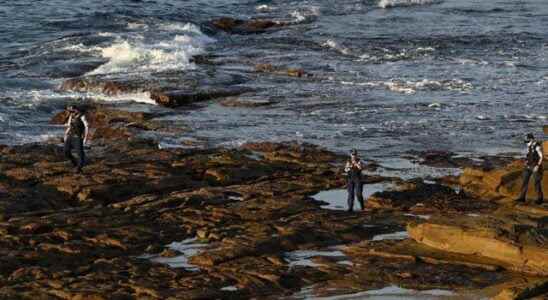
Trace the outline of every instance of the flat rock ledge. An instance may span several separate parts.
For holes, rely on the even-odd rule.
[[[65,159],[58,144],[33,144],[17,146],[0,146],[0,299],[277,299],[307,293],[312,297],[356,294],[393,285],[414,290],[445,289],[460,295],[486,295],[500,299],[525,299],[547,293],[546,207],[529,205],[509,206],[476,198],[470,193],[458,194],[444,185],[367,175],[365,183],[389,181],[401,187],[395,191],[374,194],[366,212],[350,212],[321,208],[324,203],[310,197],[318,192],[345,187],[341,168],[345,158],[314,145],[295,143],[249,143],[237,148],[189,149],[159,149],[156,143],[136,137],[125,139],[98,134],[103,143],[88,150],[89,163],[79,175]],[[116,112],[107,107],[96,106],[91,113],[95,127],[105,127],[133,124],[150,131],[162,126],[147,114]],[[178,261],[178,268],[161,262]],[[52,122],[63,123],[61,113]]]

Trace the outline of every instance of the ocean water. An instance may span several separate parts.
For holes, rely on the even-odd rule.
[[[34,1],[0,1],[0,144],[13,144],[42,141],[61,134],[61,128],[48,125],[49,118],[68,103],[80,97],[115,103],[126,108],[160,111],[166,114],[164,119],[182,121],[193,129],[184,136],[156,136],[167,144],[177,145],[180,139],[196,138],[206,140],[209,145],[235,146],[248,141],[287,141],[312,142],[340,152],[356,147],[366,156],[382,159],[414,150],[440,149],[477,155],[522,150],[522,134],[531,131],[542,137],[542,125],[547,124],[548,110],[548,2],[541,0],[508,1],[446,0],[305,0],[301,1],[253,0],[140,0],[94,1],[66,0]],[[148,80],[167,73],[177,76],[198,78],[199,82],[237,85],[255,90],[241,98],[273,101],[274,105],[260,108],[226,108],[213,101],[201,103],[191,109],[167,109],[156,106],[146,92],[110,97],[105,95],[61,92],[57,89],[64,80],[78,76],[96,76]],[[231,35],[215,30],[208,22],[223,15],[243,19],[264,18],[292,24],[263,34]],[[282,67],[302,68],[315,76],[308,78],[294,78],[253,72],[257,63],[270,63]],[[190,58],[196,55],[208,55],[215,65],[195,65]]]

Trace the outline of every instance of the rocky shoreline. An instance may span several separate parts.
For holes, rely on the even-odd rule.
[[[0,298],[7,299],[292,299],[350,294],[359,295],[392,287],[401,294],[412,289],[456,299],[479,299],[483,297],[502,299],[522,299],[546,296],[548,292],[548,205],[514,205],[508,202],[517,192],[521,163],[494,157],[489,164],[477,165],[439,153],[422,154],[424,164],[465,168],[461,176],[441,178],[434,183],[368,174],[366,183],[388,183],[393,190],[378,192],[369,197],[365,213],[329,209],[313,196],[322,191],[342,188],[345,184],[341,166],[345,158],[313,145],[294,143],[250,143],[234,149],[218,148],[159,149],[157,142],[141,137],[144,131],[174,130],[145,113],[119,111],[111,107],[93,104],[87,112],[94,132],[89,165],[78,175],[64,159],[59,142],[0,147]],[[52,124],[61,124],[64,117],[62,113],[52,119]],[[548,191],[548,176],[544,176],[544,189]]]

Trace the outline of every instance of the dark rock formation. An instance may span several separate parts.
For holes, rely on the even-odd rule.
[[[255,67],[255,71],[258,72],[265,73],[269,73],[279,75],[283,75],[293,77],[312,77],[313,75],[305,72],[303,69],[297,68],[288,68],[276,67],[270,64],[257,64]]]
[[[342,187],[345,181],[340,169],[345,158],[313,145],[292,143],[251,143],[235,149],[159,149],[155,143],[134,137],[127,140],[99,135],[104,142],[88,150],[90,161],[83,174],[75,173],[57,145],[0,146],[0,299],[226,299],[279,298],[309,287],[314,296],[327,296],[354,293],[396,285],[419,290],[429,289],[474,290],[491,288],[491,295],[513,299],[540,295],[545,291],[547,271],[546,242],[546,209],[540,206],[518,206],[509,208],[455,193],[445,186],[425,184],[419,181],[403,182],[399,191],[378,194],[369,201],[379,207],[374,213],[323,210],[310,196],[319,191]],[[91,123],[98,127],[135,123],[144,128],[153,120],[149,114],[120,112],[108,107],[96,106],[89,109]],[[424,211],[436,215],[431,219],[418,221],[402,214],[407,211],[416,212],[418,203],[423,203]],[[408,233],[414,239],[384,240],[377,235],[402,231],[409,222]],[[172,268],[161,261],[176,261],[184,267]],[[187,253],[184,244],[171,244],[185,240],[193,250]],[[380,178],[367,176],[364,182],[376,182]],[[64,115],[57,115],[53,122],[62,123]],[[466,216],[471,212],[481,213],[484,217]],[[298,261],[303,252],[306,256],[305,263]]]
[[[485,200],[504,202],[512,201],[518,197],[522,182],[522,175],[525,165],[523,161],[515,161],[502,168],[493,169],[473,168],[466,168],[463,173],[459,178],[459,183],[464,190],[478,198]],[[548,172],[544,172],[543,183],[543,191],[548,191]],[[534,193],[534,184],[531,182],[529,186],[528,197],[537,197]],[[544,162],[544,170],[548,169],[548,162]]]
[[[271,20],[263,19],[254,19],[246,20],[236,19],[229,17],[223,17],[218,19],[211,21],[211,25],[215,28],[229,33],[236,34],[256,34],[263,33],[270,29],[270,30],[281,27],[289,25],[289,23],[283,22],[279,22]]]

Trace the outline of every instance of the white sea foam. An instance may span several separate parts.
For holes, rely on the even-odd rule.
[[[465,92],[469,91],[473,89],[473,85],[460,79],[444,80],[433,80],[425,79],[418,81],[406,81],[398,79],[394,79],[387,81],[380,81],[358,82],[342,81],[341,84],[345,85],[349,85],[373,87],[384,87],[391,91],[406,94],[413,94],[420,90],[427,90],[431,91],[440,90],[458,91]]]
[[[148,25],[147,24],[134,22],[130,22],[127,24],[127,28],[131,30],[143,29],[148,27]]]
[[[149,104],[157,104],[151,97],[150,92],[140,92],[138,93],[132,93],[116,95],[94,94],[89,94],[94,100],[98,100],[106,102],[126,102],[130,101]]]
[[[268,12],[274,10],[274,8],[268,5],[262,4],[264,5],[259,5],[255,7],[256,11],[261,12]]]
[[[80,44],[72,45],[68,45],[62,48],[61,50],[69,51],[73,51],[82,53],[93,52],[97,50],[95,47],[91,47],[87,46],[82,43],[78,43]]]
[[[336,42],[330,39],[326,41],[321,45],[324,47],[330,48],[335,50],[345,55],[349,55],[350,54],[350,50],[347,48],[341,46]]]
[[[214,42],[215,40],[202,33],[196,25],[192,24],[182,24],[176,23],[161,25],[160,29],[166,31],[173,31],[177,33],[174,37],[157,41],[152,43],[147,41],[143,35],[137,34],[130,36],[118,36],[112,44],[102,47],[96,47],[89,49],[80,49],[83,51],[94,51],[102,57],[108,60],[105,64],[90,72],[86,75],[120,73],[143,72],[148,72],[172,70],[181,70],[192,69],[196,66],[189,61],[193,56],[205,53],[205,47],[210,43]]]
[[[290,13],[291,17],[293,17],[296,23],[301,23],[307,21],[320,15],[320,8],[316,6],[311,6],[304,9],[295,10]]]
[[[167,31],[173,31],[177,32],[181,31],[186,32],[191,32],[195,33],[199,35],[203,35],[203,34],[199,28],[199,27],[194,24],[190,23],[165,23],[167,24],[163,24],[158,27],[162,30]]]
[[[374,55],[376,54],[364,53],[358,57],[358,61],[378,63],[378,62],[389,61],[396,61],[410,59],[417,59],[423,57],[427,57],[437,50],[432,47],[419,47],[417,48],[412,48],[408,49],[404,48],[395,53],[393,50],[387,49],[382,49],[384,53]]]
[[[432,4],[436,2],[435,0],[381,0],[378,4],[379,7],[384,8],[389,8],[406,6],[421,5],[427,5]]]
[[[110,32],[101,32],[97,34],[98,36],[103,37],[110,37],[114,36],[114,34]]]

